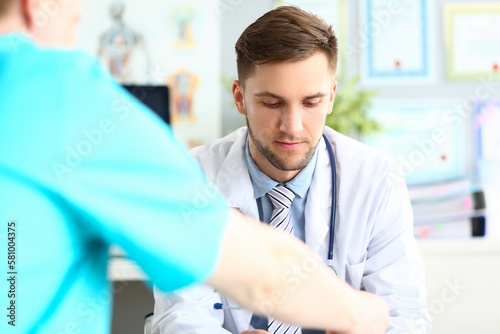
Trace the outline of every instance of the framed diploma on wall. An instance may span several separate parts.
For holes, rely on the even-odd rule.
[[[411,84],[432,82],[434,78],[433,51],[432,33],[433,11],[428,0],[363,0],[361,11],[361,24],[367,41],[357,41],[364,44],[362,55],[362,64],[363,81],[367,83],[388,84],[397,84],[406,83]]]
[[[496,80],[500,79],[500,3],[471,3],[456,3],[444,5],[444,25],[447,54],[447,75],[450,80],[459,80],[476,79],[480,77],[492,77]]]
[[[491,160],[500,161],[500,133],[499,129],[500,121],[500,99],[492,99],[490,100],[484,100],[477,103],[475,107],[475,125],[474,127],[476,135],[476,145],[477,149],[476,151],[478,160]]]
[[[460,179],[466,175],[465,167],[466,153],[464,149],[466,140],[462,134],[464,125],[463,118],[459,113],[460,100],[376,100],[370,113],[383,127],[383,132],[363,137],[362,141],[367,144],[392,155],[398,162],[404,173],[407,184],[412,185],[430,184]]]

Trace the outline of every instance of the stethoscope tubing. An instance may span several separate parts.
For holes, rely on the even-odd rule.
[[[331,211],[330,216],[329,247],[327,261],[328,259],[328,266],[330,266],[338,276],[338,272],[333,265],[333,259],[334,239],[335,235],[336,203],[337,203],[336,198],[336,165],[332,147],[327,137],[323,133],[323,137],[328,151],[331,167],[332,189]]]

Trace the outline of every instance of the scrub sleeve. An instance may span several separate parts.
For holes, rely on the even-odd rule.
[[[71,71],[67,72],[67,82],[71,82],[63,110],[72,111],[60,116],[64,123],[61,128],[65,129],[62,142],[73,143],[72,151],[64,150],[55,160],[62,163],[73,158],[78,165],[69,171],[58,165],[53,166],[62,195],[81,212],[85,214],[89,227],[108,242],[119,244],[138,263],[161,290],[173,290],[191,283],[205,280],[213,271],[218,255],[220,241],[227,219],[229,209],[224,198],[207,182],[198,164],[193,160],[184,147],[173,135],[170,128],[152,112],[141,105],[103,72],[97,63],[86,67],[87,58],[82,56],[80,67],[88,68],[87,82],[70,80]]]

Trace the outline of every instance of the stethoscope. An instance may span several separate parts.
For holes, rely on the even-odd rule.
[[[332,189],[331,203],[330,222],[329,241],[329,245],[327,261],[327,266],[334,272],[337,277],[339,277],[338,269],[334,266],[333,261],[334,238],[336,207],[336,165],[332,147],[327,137],[323,133],[323,136],[327,149],[329,156],[331,167]],[[221,303],[214,303],[214,309],[220,310],[224,309],[235,310],[239,310],[242,308],[236,307],[227,306]],[[263,211],[262,207],[261,198],[258,198],[257,203],[260,221],[262,221],[263,217]]]

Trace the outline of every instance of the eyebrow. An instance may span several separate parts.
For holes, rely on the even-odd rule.
[[[283,100],[283,97],[280,96],[276,94],[274,94],[268,91],[264,91],[264,92],[255,93],[254,96],[259,97],[270,97]],[[304,97],[304,99],[312,99],[320,97],[324,97],[328,94],[321,92],[319,92],[312,95]]]

